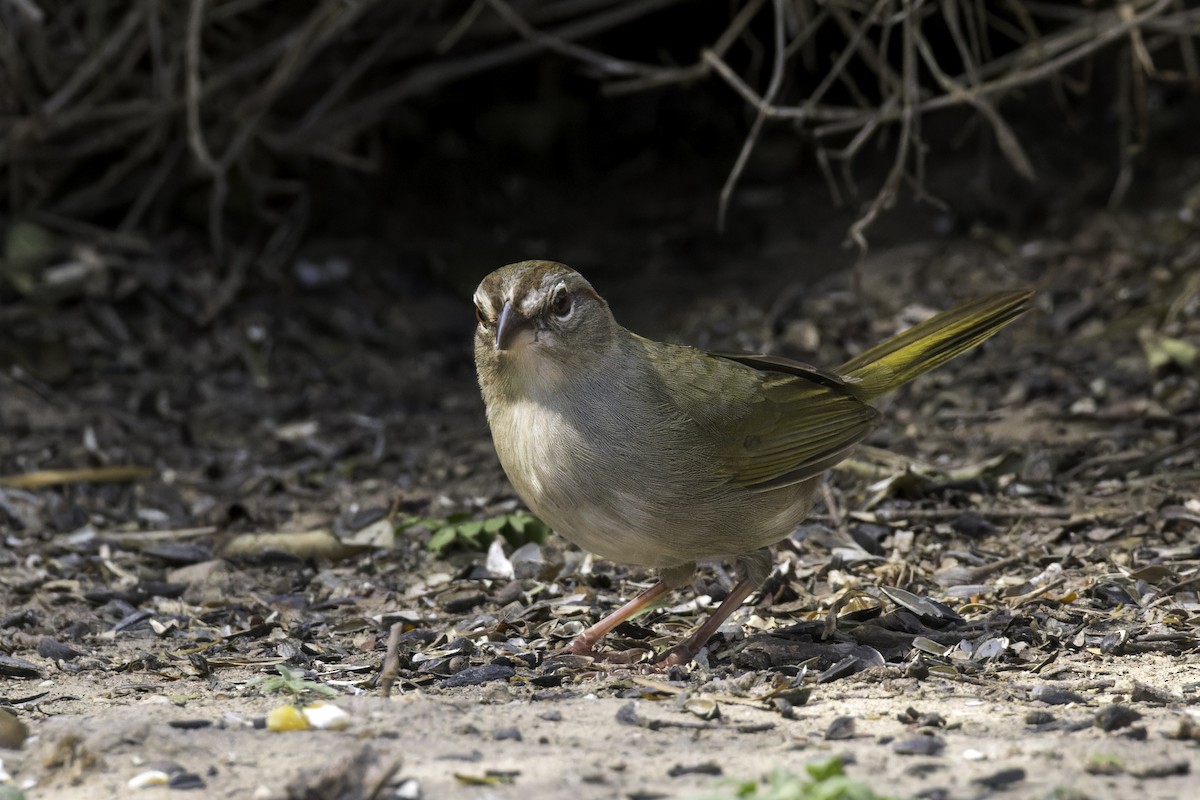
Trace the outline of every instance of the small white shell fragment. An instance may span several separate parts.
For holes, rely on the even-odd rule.
[[[311,727],[318,730],[343,730],[349,725],[350,715],[338,706],[327,703],[315,703],[303,708],[302,712]]]
[[[704,720],[710,720],[719,718],[721,716],[719,706],[717,702],[711,698],[699,697],[691,697],[686,700],[683,705],[684,709]]]
[[[393,795],[398,800],[421,800],[422,797],[421,786],[418,780],[410,778],[402,782]]]
[[[167,784],[171,778],[165,771],[153,769],[142,772],[130,779],[127,784],[130,789],[142,789],[157,786],[162,786]]]
[[[976,749],[971,748],[963,751],[962,754],[963,759],[969,761],[980,761],[986,759],[986,754]]]
[[[504,541],[502,537],[497,536],[489,546],[486,558],[485,568],[493,577],[510,580],[515,577],[515,571],[513,565],[504,552]]]

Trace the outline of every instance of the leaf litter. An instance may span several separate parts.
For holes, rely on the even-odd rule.
[[[171,737],[223,735],[249,749],[273,686],[345,694],[350,730],[385,743],[388,714],[414,714],[449,743],[473,742],[475,734],[445,721],[507,708],[508,727],[543,732],[610,722],[606,748],[577,770],[584,788],[699,786],[717,770],[731,775],[748,763],[705,744],[672,776],[651,772],[620,728],[739,740],[785,764],[828,741],[854,749],[849,772],[889,774],[910,792],[953,784],[939,763],[967,769],[975,786],[998,791],[1013,783],[1050,789],[1075,774],[1086,796],[1105,796],[1087,776],[1143,781],[1151,796],[1171,796],[1194,765],[1200,678],[1190,673],[1200,645],[1200,381],[1194,356],[1200,333],[1196,229],[1164,242],[1133,222],[1099,218],[1064,242],[1030,242],[1006,258],[946,254],[934,267],[942,277],[921,305],[939,308],[972,289],[1044,278],[1034,314],[995,343],[942,369],[887,403],[885,424],[830,479],[814,515],[780,547],[776,572],[688,669],[646,676],[643,664],[612,664],[556,653],[562,644],[645,584],[647,573],[591,559],[550,536],[518,506],[492,457],[464,346],[458,341],[382,357],[386,331],[344,318],[337,333],[362,351],[337,361],[312,356],[335,346],[282,319],[250,337],[262,314],[249,299],[236,301],[197,343],[158,305],[126,309],[124,324],[140,331],[116,357],[136,366],[96,380],[80,361],[64,365],[47,384],[17,369],[2,376],[5,418],[21,434],[0,456],[0,586],[5,702],[39,735],[34,748],[5,757],[5,769],[54,787],[103,785],[123,757],[154,752],[153,737],[71,730],[84,712],[120,725],[169,718],[172,708],[215,724]],[[881,297],[862,301],[833,284],[781,311],[816,323],[803,360],[825,364],[896,330],[910,313]],[[355,758],[376,762],[380,781],[529,786],[552,778],[514,766],[539,737],[528,734],[476,741],[484,768],[457,774],[363,749]],[[651,656],[676,642],[729,591],[729,575],[715,564],[668,604],[618,629],[606,645]],[[732,296],[727,305],[697,304],[684,328],[709,330],[707,346],[770,349],[778,332],[750,300]],[[69,334],[85,342],[106,340],[105,316],[68,313],[22,321],[22,344]],[[378,674],[388,645],[393,646],[392,701],[379,700]],[[246,350],[272,336],[268,381]],[[300,299],[294,319],[320,319],[328,302]],[[508,708],[517,702],[563,714],[558,723]],[[437,390],[399,379],[402,374],[447,375]],[[910,730],[894,706],[941,722]],[[935,765],[912,772],[887,760],[893,753]],[[355,388],[362,374],[389,389],[364,395]],[[365,288],[344,286],[348,302],[368,302]],[[175,774],[200,775],[213,764],[197,760]],[[78,358],[115,357],[97,344]],[[1063,750],[1068,761],[1049,766],[1045,753]]]

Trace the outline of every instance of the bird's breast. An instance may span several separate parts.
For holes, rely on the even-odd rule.
[[[617,562],[659,567],[670,566],[686,560],[671,543],[666,499],[649,484],[668,477],[661,472],[648,476],[644,465],[632,463],[619,444],[597,434],[586,426],[530,399],[504,404],[504,409],[489,409],[489,418],[499,459],[516,491],[529,508],[560,535],[589,551]]]

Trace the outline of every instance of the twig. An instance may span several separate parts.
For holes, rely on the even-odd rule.
[[[129,10],[113,33],[97,51],[77,68],[69,79],[43,104],[41,111],[44,116],[51,117],[72,101],[84,85],[100,74],[112,59],[122,54],[141,21],[143,10],[140,6],[134,4]]]
[[[1132,26],[1141,24],[1159,14],[1173,0],[1157,0],[1154,4],[1128,22],[1121,21],[1114,11],[1098,15],[1109,19],[1101,23],[1099,32],[1092,25],[1070,30],[1062,35],[1062,43],[1073,47],[1048,60],[1039,62],[1029,46],[1012,54],[1005,62],[1036,61],[1035,65],[980,84],[971,91],[978,97],[986,97],[1048,79],[1079,60],[1094,53],[1127,33]],[[762,106],[765,114],[774,117],[804,121],[811,119],[829,120],[828,124],[814,129],[813,135],[820,138],[857,130],[865,123],[878,116],[878,122],[898,122],[905,112],[895,106],[886,112],[834,107],[821,109],[818,114],[804,106],[777,106],[766,104],[740,81],[729,81],[756,108]],[[917,113],[923,114],[964,104],[964,98],[939,95],[918,103],[911,109]],[[989,70],[981,68],[980,73],[987,74]]]
[[[436,44],[435,51],[439,54],[445,54],[453,48],[475,22],[485,7],[484,0],[475,0],[462,15],[458,21],[445,34]]]
[[[729,202],[738,179],[745,167],[766,119],[766,115],[760,110],[757,115],[721,191],[718,205],[717,226],[719,233],[724,231]],[[782,85],[785,54],[784,39],[784,13],[783,0],[773,0],[774,14],[774,59],[771,80],[763,99],[765,105],[770,105]]]
[[[139,224],[144,213],[148,210],[167,183],[180,161],[186,149],[183,143],[176,141],[162,156],[154,172],[145,183],[141,191],[117,227],[117,231],[128,232],[134,230]]]
[[[436,63],[415,70],[406,77],[343,108],[321,122],[297,129],[281,141],[287,149],[302,149],[311,143],[324,140],[334,132],[349,135],[371,124],[383,116],[387,110],[403,99],[488,70],[529,57],[542,50],[541,43],[522,40],[496,49],[453,61]],[[563,41],[571,41],[600,33],[652,12],[680,3],[685,0],[641,0],[621,5],[609,11],[565,24],[547,33]]]
[[[702,52],[701,58],[695,63],[685,67],[673,69],[661,69],[655,73],[626,80],[608,83],[604,87],[605,94],[612,96],[620,95],[662,87],[673,83],[680,84],[703,78],[711,72],[711,65]],[[706,50],[722,58],[765,4],[766,0],[749,0],[734,17],[730,24],[714,44]]]
[[[662,71],[659,67],[637,63],[604,55],[594,50],[572,43],[552,34],[543,33],[532,27],[503,0],[483,0],[499,15],[522,37],[541,46],[545,49],[590,64],[611,75],[652,75]]]
[[[1012,597],[1007,599],[1011,608],[1018,608],[1027,604],[1060,587],[1065,584],[1066,578],[1061,576],[1025,594]]]
[[[1032,506],[1013,509],[988,507],[916,509],[883,509],[867,512],[853,511],[848,514],[851,518],[870,523],[885,523],[907,521],[933,522],[956,519],[968,513],[987,519],[1006,520],[1045,519],[1069,519],[1072,515],[1068,509],[1045,506]]]
[[[223,226],[224,202],[227,192],[226,168],[214,159],[205,140],[204,131],[200,116],[201,79],[199,74],[201,54],[201,31],[206,0],[192,0],[188,18],[185,54],[186,78],[186,98],[188,142],[194,158],[209,174],[213,184],[210,194],[208,217],[210,244],[218,258],[223,254],[224,246]]]
[[[948,94],[961,98],[963,102],[973,106],[992,126],[1001,152],[1020,176],[1030,181],[1036,180],[1035,171],[1019,142],[1015,134],[991,104],[983,97],[960,86],[942,71],[925,37],[918,32],[916,36],[916,45],[926,66],[939,84]]]
[[[312,104],[299,123],[301,127],[314,125],[338,102],[347,94],[352,86],[358,81],[380,60],[385,56],[407,31],[403,26],[394,25],[381,35],[376,40],[350,67],[342,71],[338,78],[318,100]],[[482,0],[475,5],[481,7]]]
[[[926,150],[920,136],[923,115],[966,105],[988,124],[1001,152],[1017,172],[1031,177],[1033,168],[1000,110],[1006,94],[1045,81],[1059,98],[1090,88],[1088,76],[1104,47],[1120,62],[1122,162],[1111,200],[1118,202],[1134,177],[1134,161],[1149,135],[1147,109],[1152,81],[1200,86],[1200,8],[1184,0],[1119,0],[1111,5],[1050,3],[1040,0],[780,0],[773,5],[775,52],[757,40],[754,26],[768,0],[739,0],[718,38],[691,65],[651,64],[609,55],[586,39],[687,0],[562,0],[556,3],[477,0],[449,14],[378,0],[318,0],[301,15],[280,16],[277,0],[190,0],[187,15],[172,14],[162,0],[137,0],[115,15],[45,14],[38,0],[9,0],[11,25],[0,32],[0,56],[15,111],[0,141],[0,171],[9,205],[18,214],[66,213],[82,219],[105,209],[128,231],[144,223],[157,198],[175,198],[196,174],[176,167],[185,156],[199,166],[207,183],[209,239],[215,253],[228,251],[226,198],[235,170],[253,200],[278,197],[275,173],[288,158],[317,156],[361,171],[377,168],[357,134],[386,116],[395,104],[469,76],[545,52],[560,53],[598,73],[606,96],[686,84],[716,76],[740,95],[755,116],[721,191],[717,225],[724,227],[734,192],[770,120],[789,120],[810,141],[835,203],[855,194],[853,166],[866,145],[894,132],[892,168],[848,237],[862,248],[867,226],[892,204],[905,183],[921,196]],[[788,78],[822,70],[808,96],[782,104]],[[952,50],[938,50],[924,21],[938,14]],[[817,63],[817,35],[832,47],[829,66]],[[770,65],[766,90],[751,89],[763,61]],[[274,150],[270,159],[247,157],[259,145]],[[994,54],[992,45],[1006,38],[1012,51]],[[275,214],[262,202],[255,209],[265,221]],[[962,67],[947,72],[947,55]]]
[[[917,136],[915,132],[919,125],[919,116],[914,106],[919,101],[916,74],[915,37],[913,24],[914,0],[904,0],[907,11],[903,19],[903,85],[900,102],[901,126],[894,162],[882,186],[863,214],[852,224],[846,238],[857,246],[861,255],[867,252],[867,243],[863,233],[873,222],[880,212],[894,203],[897,189],[904,174],[909,152],[914,146]]]
[[[796,120],[802,122],[809,120],[861,120],[863,114],[861,110],[834,106],[816,105],[809,107],[789,107],[773,106],[756,93],[726,64],[719,54],[711,50],[702,51],[703,60],[741,96],[765,117]]]
[[[379,677],[379,684],[380,692],[383,697],[389,697],[392,688],[399,674],[399,647],[400,639],[403,633],[403,622],[396,622],[391,625],[384,659]]]
[[[15,475],[0,476],[0,486],[9,488],[26,489],[39,489],[57,485],[87,483],[120,483],[137,481],[154,473],[150,468],[135,466],[114,466],[110,467],[56,470],[42,470]]]

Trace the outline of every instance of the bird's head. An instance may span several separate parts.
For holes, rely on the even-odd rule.
[[[563,264],[549,261],[525,261],[502,267],[484,278],[473,296],[478,322],[475,335],[475,357],[481,383],[494,382],[511,388],[529,390],[540,387],[553,390],[579,370],[587,370],[593,359],[609,349],[619,328],[605,302],[582,275]]]

